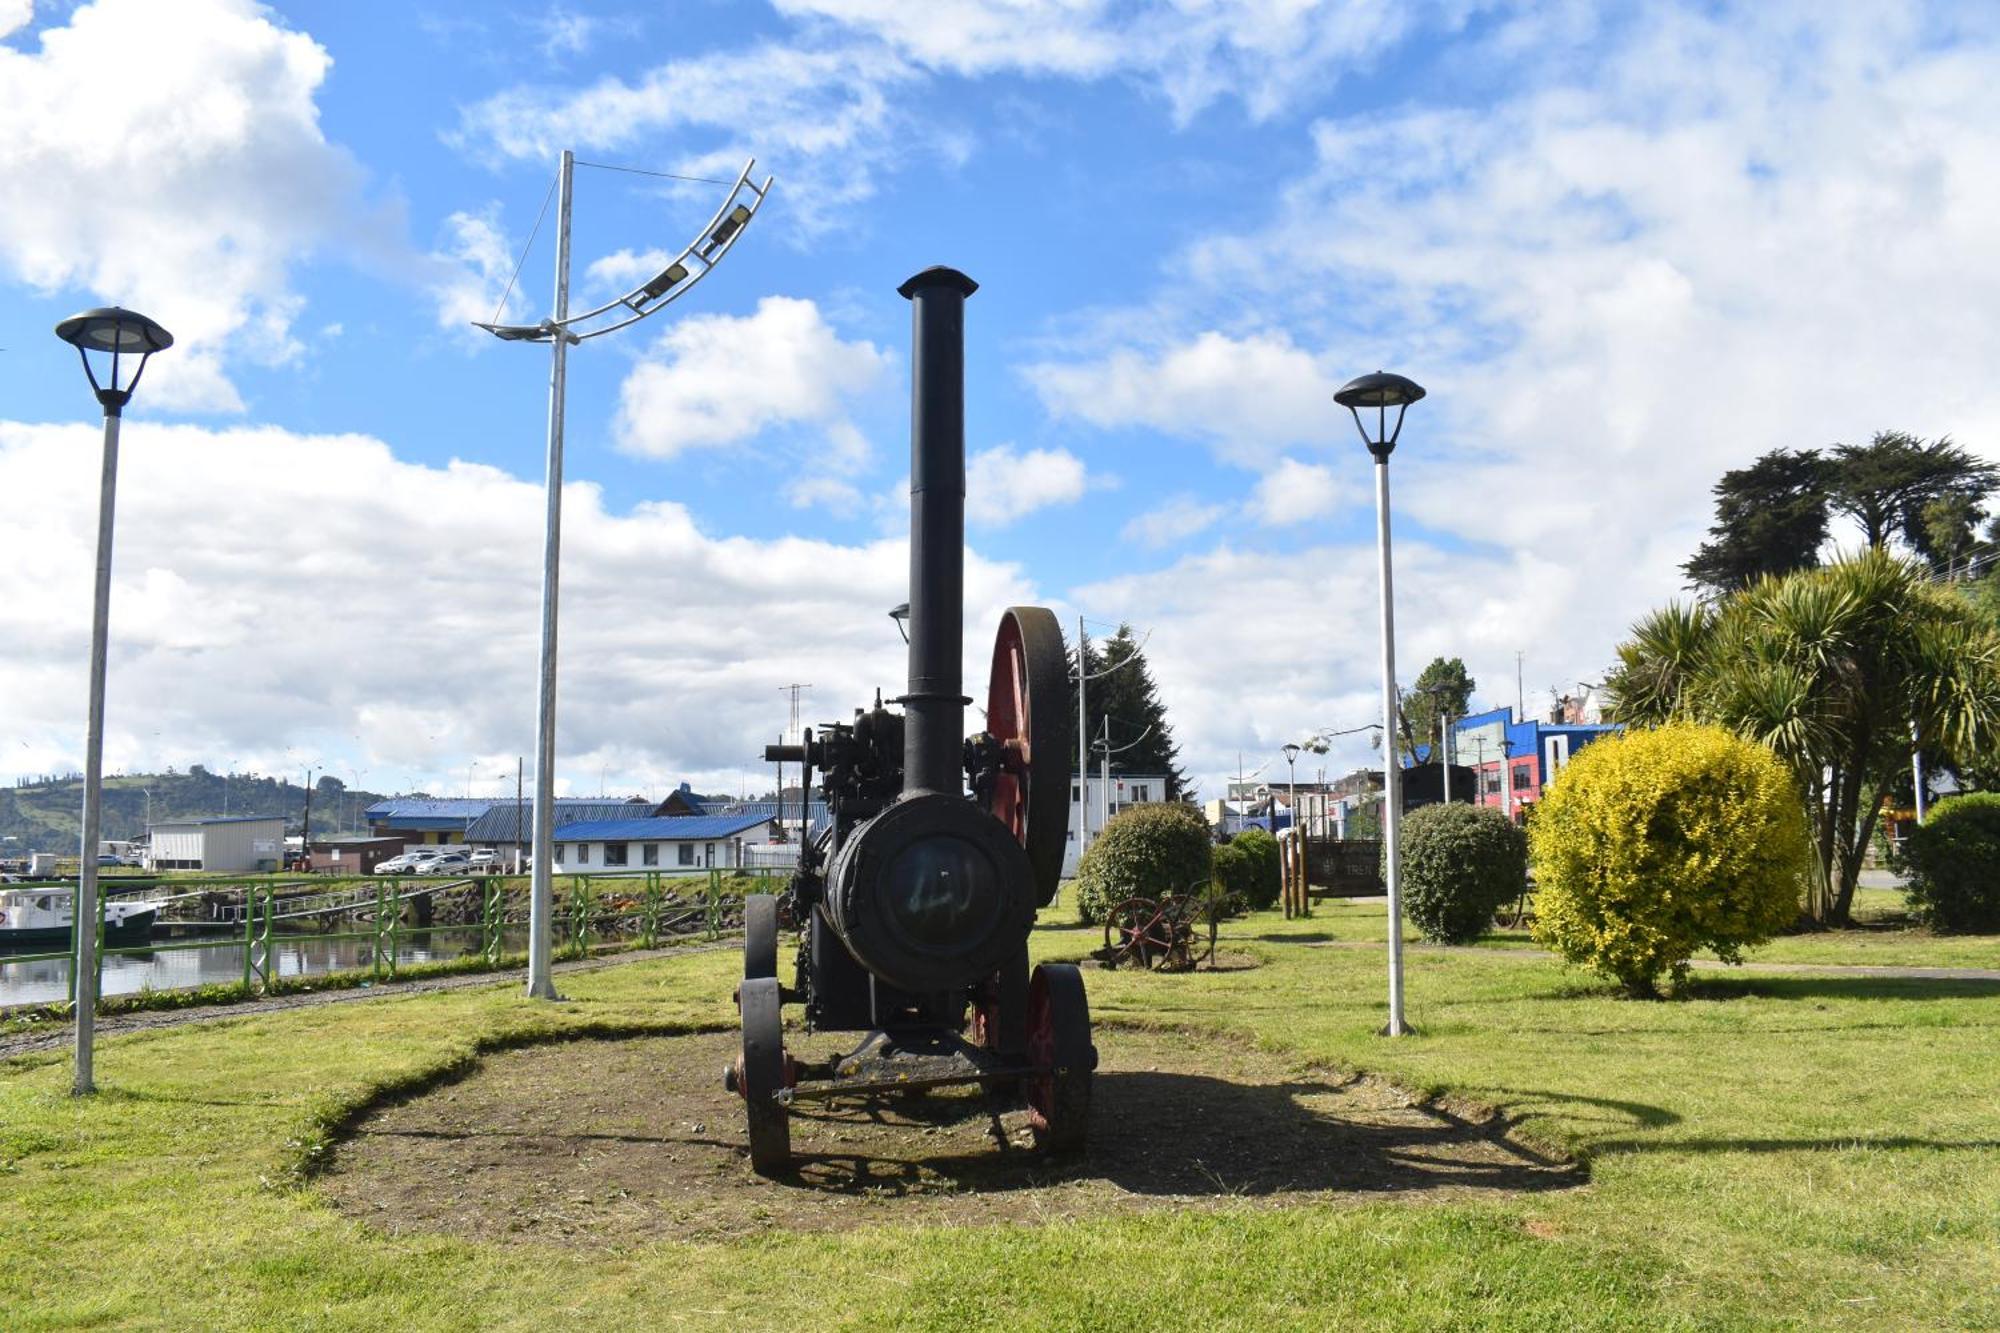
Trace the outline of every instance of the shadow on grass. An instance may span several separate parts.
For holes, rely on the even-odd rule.
[[[1871,1000],[1934,1000],[2000,997],[2000,979],[1936,977],[1903,977],[1856,975],[1776,975],[1762,972],[1731,975],[1708,972],[1695,974],[1687,993],[1690,1000],[1725,1000],[1753,997],[1786,1000],[1852,999]]]
[[[1334,942],[1337,938],[1331,931],[1310,931],[1308,932],[1286,932],[1264,933],[1234,936],[1234,938],[1271,943],[1284,943],[1309,944]]]
[[[1592,1155],[1651,1152],[1690,1153],[1745,1153],[1938,1150],[1957,1151],[1988,1151],[2000,1149],[2000,1139],[1970,1140],[1949,1140],[1899,1136],[1838,1136],[1825,1138],[1729,1138],[1715,1139],[1609,1140],[1591,1145]]]
[[[802,1152],[785,1184],[818,1194],[935,1194],[941,1185],[985,1194],[1101,1182],[1133,1195],[1258,1198],[1303,1193],[1420,1193],[1444,1188],[1533,1192],[1570,1188],[1588,1182],[1582,1165],[1545,1155],[1507,1136],[1505,1118],[1472,1119],[1436,1106],[1383,1108],[1377,1087],[1357,1096],[1358,1079],[1313,1078],[1259,1085],[1201,1075],[1159,1072],[1104,1072],[1096,1077],[1089,1142],[1083,1153],[1054,1159],[1008,1139],[995,1108],[989,1108],[986,1142],[980,1151],[913,1157],[866,1152]],[[900,1124],[923,1132],[966,1121],[964,1102],[940,1099],[844,1106],[807,1113],[827,1127]]]

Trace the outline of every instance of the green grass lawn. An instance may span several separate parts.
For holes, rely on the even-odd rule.
[[[867,1328],[1963,1328],[2000,1326],[2000,986],[1793,975],[1702,976],[1700,1000],[1627,1002],[1553,962],[1478,950],[1408,952],[1409,1013],[1419,1037],[1385,1041],[1381,951],[1347,947],[1381,913],[1346,904],[1293,924],[1269,913],[1229,925],[1227,949],[1259,958],[1256,969],[1186,976],[1086,973],[1098,1020],[1234,1033],[1300,1061],[1377,1071],[1412,1089],[1500,1108],[1530,1140],[1588,1158],[1592,1182],[1578,1189],[1472,1202],[1364,1201],[1284,1207],[1250,1204],[1030,1227],[858,1229],[841,1234],[651,1245],[611,1252],[386,1237],[337,1213],[289,1175],[346,1107],[475,1058],[478,1050],[567,1031],[731,1025],[735,954],[721,951],[568,977],[564,1005],[530,1005],[511,986],[334,1005],[108,1039],[98,1049],[99,1097],[72,1101],[65,1058],[32,1056],[0,1065],[0,1327],[267,1327],[828,1326]],[[1095,944],[1092,931],[1057,927],[1036,933],[1043,957],[1079,957]]]

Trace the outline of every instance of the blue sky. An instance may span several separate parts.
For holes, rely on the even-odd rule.
[[[571,362],[569,478],[574,484],[562,747],[569,787],[732,784],[781,717],[776,685],[810,679],[818,712],[837,717],[901,671],[879,610],[898,599],[907,461],[907,308],[895,285],[932,262],[971,273],[968,440],[975,453],[968,661],[982,661],[991,612],[1014,598],[1143,626],[1191,768],[1206,786],[1305,731],[1368,719],[1376,644],[1368,460],[1328,395],[1349,375],[1388,366],[1429,386],[1395,462],[1404,678],[1437,653],[1464,655],[1491,704],[1514,700],[1514,653],[1524,652],[1530,706],[1601,671],[1624,625],[1676,591],[1717,474],[1763,451],[1908,428],[1994,453],[1996,67],[1993,23],[1967,7],[1906,4],[1600,7],[1580,4],[1026,0],[785,0],[773,5],[254,4],[247,0],[0,1],[0,494],[36,553],[0,579],[0,774],[45,772],[78,762],[89,519],[89,400],[47,327],[79,306],[122,301],[177,331],[131,412],[114,615],[112,766],[330,764],[379,786],[495,780],[528,745],[546,354],[466,330],[493,310],[553,176],[555,152],[657,171],[729,177],[748,155],[779,179],[769,206],[719,271],[656,319],[578,350]],[[720,187],[579,168],[575,252],[581,297],[642,277],[646,251],[678,249],[714,207]],[[551,296],[551,226],[541,227],[509,314],[539,319]]]

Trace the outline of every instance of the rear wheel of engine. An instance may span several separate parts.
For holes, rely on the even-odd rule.
[[[777,974],[778,924],[778,906],[776,896],[767,894],[752,894],[745,897],[744,976],[746,980],[761,978],[775,978]]]
[[[1068,964],[1043,964],[1035,967],[1028,993],[1028,1056],[1036,1071],[1024,1080],[1029,1108],[1029,1121],[1039,1147],[1047,1151],[1067,1151],[1082,1148],[1087,1137],[1093,1078],[1098,1056],[1092,1043],[1087,1001],[1080,969]]]
[[[742,1029],[742,1043],[737,1072],[737,1088],[745,1100],[750,1154],[754,1170],[769,1177],[787,1171],[791,1160],[787,1109],[777,1098],[786,1085],[779,984],[775,976],[745,979],[739,991]]]

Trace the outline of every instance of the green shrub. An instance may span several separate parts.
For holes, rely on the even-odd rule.
[[[1401,900],[1404,912],[1427,941],[1450,944],[1470,943],[1489,927],[1499,906],[1518,898],[1525,886],[1527,857],[1526,837],[1499,809],[1456,803],[1421,806],[1400,822]]]
[[[1277,902],[1281,889],[1281,853],[1277,839],[1267,830],[1253,827],[1238,833],[1229,845],[1238,848],[1248,863],[1248,872],[1241,893],[1245,906],[1252,910],[1268,909]]]
[[[1076,898],[1080,919],[1087,925],[1101,922],[1110,907],[1128,896],[1141,895],[1156,897],[1200,886],[1210,878],[1212,846],[1208,824],[1198,809],[1180,801],[1135,805],[1113,817],[1084,854],[1076,882]]]
[[[1632,995],[1651,995],[1662,972],[1682,983],[1692,954],[1707,947],[1727,962],[1738,962],[1744,946],[1764,941],[1797,918],[1811,859],[1803,806],[1789,773],[1769,750],[1715,727],[1677,724],[1601,739],[1579,752],[1544,796],[1528,834],[1537,881],[1535,937],[1573,963],[1584,963],[1621,982]]]
[[[1903,856],[1909,874],[1908,895],[1915,915],[1934,929],[1947,932],[2000,932],[2000,793],[1984,792],[1955,797],[1934,806],[1923,823],[1909,834]]]
[[[1233,841],[1212,848],[1211,881],[1220,887],[1227,900],[1227,909],[1231,913],[1248,909],[1256,871],[1254,855]]]

